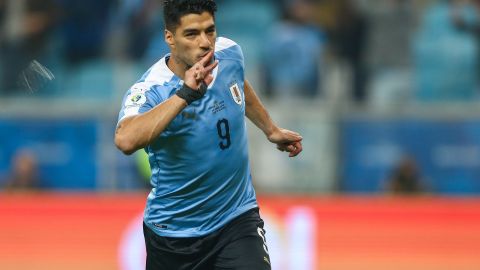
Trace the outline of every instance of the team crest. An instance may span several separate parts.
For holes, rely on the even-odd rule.
[[[230,92],[234,101],[239,105],[241,105],[243,100],[241,92],[237,83],[234,83],[230,88]]]

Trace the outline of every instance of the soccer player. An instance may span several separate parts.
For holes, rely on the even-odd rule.
[[[217,7],[213,0],[167,0],[164,7],[165,38],[171,52],[150,68],[141,79],[128,90],[123,101],[115,136],[115,144],[123,153],[130,154],[141,148],[146,150],[152,170],[151,183],[153,187],[147,199],[143,223],[147,255],[146,268],[174,270],[183,269],[271,269],[263,225],[251,180],[248,152],[245,116],[264,132],[268,140],[276,145],[279,150],[288,152],[291,158],[302,152],[301,136],[297,133],[280,128],[273,122],[251,86],[244,76],[244,61],[241,48],[234,41],[217,36],[214,17]]]

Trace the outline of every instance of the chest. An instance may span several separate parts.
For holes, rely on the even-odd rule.
[[[215,75],[215,79],[209,87],[205,96],[201,99],[192,103],[179,114],[174,124],[174,128],[180,133],[193,131],[197,132],[208,133],[209,131],[214,133],[218,131],[220,127],[225,130],[227,124],[229,129],[233,129],[242,128],[244,124],[245,108],[244,82],[243,73],[236,71],[234,67],[227,67],[218,69]]]

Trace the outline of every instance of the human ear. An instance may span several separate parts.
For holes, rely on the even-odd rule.
[[[175,47],[175,45],[174,34],[170,31],[166,29],[165,30],[165,41],[170,48]]]

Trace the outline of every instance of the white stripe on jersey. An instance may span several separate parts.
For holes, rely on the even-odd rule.
[[[215,50],[216,52],[221,51],[225,49],[227,49],[233,46],[237,45],[235,42],[227,38],[222,37],[218,37],[215,46]]]
[[[122,115],[118,122],[119,122],[127,117],[139,114],[139,110],[142,104],[128,104],[130,96],[138,93],[145,95],[145,92],[149,91],[153,86],[158,85],[163,85],[171,81],[175,75],[170,69],[167,65],[166,58],[170,56],[170,53],[169,53],[153,65],[149,72],[142,81],[136,83],[131,87],[127,93],[126,98],[123,105],[124,110],[123,111],[124,115]],[[222,37],[218,37],[215,44],[215,52],[219,52],[237,45],[235,42],[227,38]],[[210,88],[214,85],[216,77],[218,70],[218,65],[212,72],[214,79],[208,87]],[[180,82],[183,84],[183,81]]]

